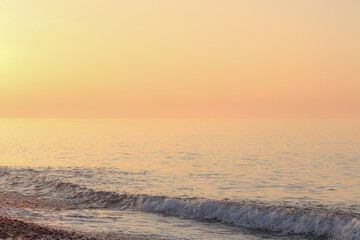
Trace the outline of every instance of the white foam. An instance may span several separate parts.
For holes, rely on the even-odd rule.
[[[270,206],[266,206],[250,203],[234,203],[223,201],[219,201],[204,199],[197,199],[185,200],[170,198],[162,199],[145,196],[138,200],[137,206],[139,210],[150,212],[164,213],[185,218],[189,218],[210,219],[232,224],[243,227],[249,228],[262,229],[272,231],[279,231],[287,233],[304,234],[313,234],[319,236],[324,236],[331,237],[335,239],[349,239],[356,240],[360,239],[360,219],[356,216],[332,212],[304,210],[293,208]]]
[[[342,213],[329,210],[307,209],[270,205],[248,202],[234,202],[213,200],[202,198],[183,199],[160,196],[154,196],[143,194],[121,194],[113,192],[101,191],[96,191],[72,183],[68,183],[53,181],[48,181],[47,179],[29,174],[27,172],[15,175],[4,170],[0,172],[0,188],[4,191],[14,190],[24,194],[31,195],[46,200],[57,201],[69,206],[83,208],[112,209],[116,210],[131,209],[142,211],[168,214],[174,216],[185,218],[198,219],[208,219],[231,224],[241,227],[298,234],[313,234],[319,236],[325,236],[337,239],[341,239],[360,240],[360,218],[359,214]]]

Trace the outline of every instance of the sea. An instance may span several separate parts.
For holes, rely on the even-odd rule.
[[[0,119],[0,194],[25,198],[38,204],[0,208],[0,214],[40,224],[92,233],[127,234],[155,239],[313,239],[360,239],[360,119]],[[42,207],[43,202],[57,207]]]

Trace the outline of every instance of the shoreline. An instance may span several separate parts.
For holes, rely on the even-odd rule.
[[[148,236],[135,235],[120,233],[104,233],[84,232],[74,229],[53,227],[27,221],[26,219],[19,219],[10,215],[0,213],[0,240],[5,240],[19,239],[23,240],[42,239],[51,240],[55,239],[68,240],[74,239],[81,240],[100,240],[105,239],[110,240],[152,240],[156,238]],[[53,209],[57,210],[66,209],[61,204],[45,202],[33,197],[29,197],[13,192],[0,192],[0,209],[11,209],[30,208],[34,209],[38,208],[45,209]]]
[[[34,240],[32,239],[57,240],[59,239],[64,240],[100,240],[104,239],[111,240],[152,240],[156,238],[146,236],[142,236],[119,233],[87,233],[70,229],[62,229],[54,227],[44,226],[40,225],[36,223],[27,222],[14,218],[0,215],[0,240]]]
[[[90,240],[100,239],[99,238],[95,238],[91,236],[87,236],[86,234],[78,233],[74,231],[70,231],[41,226],[34,223],[30,223],[15,219],[3,216],[0,216],[0,239],[67,239]]]

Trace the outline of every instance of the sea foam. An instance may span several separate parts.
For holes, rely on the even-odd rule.
[[[31,174],[31,171],[20,171],[15,174],[4,169],[0,170],[0,188],[3,191],[16,191],[25,195],[30,195],[48,201],[56,201],[60,204],[66,207],[85,209],[101,209],[124,210],[129,209],[133,210],[165,214],[177,217],[193,219],[213,220],[241,227],[296,234],[306,234],[329,237],[335,239],[345,239],[360,240],[360,216],[356,213],[348,213],[325,209],[320,209],[302,208],[291,206],[283,206],[251,202],[247,201],[235,202],[202,198],[176,198],[164,196],[153,196],[145,194],[140,194],[120,193],[105,191],[97,191],[68,182],[50,181],[43,177],[37,175]]]

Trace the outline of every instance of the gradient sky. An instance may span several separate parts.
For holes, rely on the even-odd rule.
[[[61,0],[1,0],[0,5],[0,117],[147,117],[152,118],[223,117],[227,118],[256,117],[314,117],[359,118],[360,112],[360,1],[354,0],[275,0],[123,0]]]

